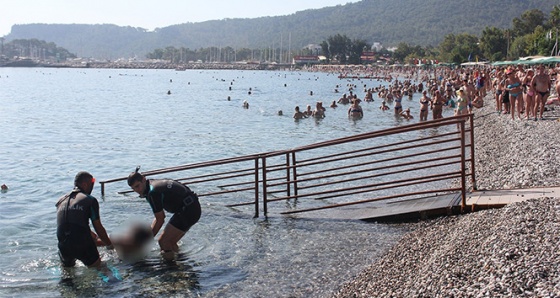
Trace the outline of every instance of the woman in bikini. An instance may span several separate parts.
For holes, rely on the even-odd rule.
[[[513,70],[508,70],[507,74],[507,78],[505,83],[506,85],[506,89],[509,93],[510,108],[512,119],[513,121],[515,118],[515,112],[517,111],[518,118],[521,119],[521,110],[522,108],[520,104],[522,102],[517,98],[522,95],[522,82]]]
[[[455,112],[455,116],[467,114],[468,112],[468,108],[467,110],[468,104],[468,97],[463,87],[461,87],[458,92],[457,101],[457,106]]]
[[[420,121],[424,121],[427,120],[428,116],[428,109],[430,105],[431,100],[427,95],[427,90],[425,90],[422,92],[422,96],[420,99]]]
[[[399,97],[397,93],[395,93],[394,106],[395,113],[396,115],[400,115],[402,111],[402,107],[401,103],[402,101],[402,97]]]
[[[355,99],[352,102],[352,103],[348,110],[348,116],[353,119],[358,119],[363,118],[363,112],[362,108],[359,104],[359,101]]]
[[[432,104],[433,120],[443,118],[442,113],[442,108],[446,101],[439,90],[435,90],[434,97],[432,101]]]

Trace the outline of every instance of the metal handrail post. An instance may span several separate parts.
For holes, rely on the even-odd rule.
[[[293,164],[292,171],[293,178],[294,184],[293,182],[294,194],[294,195],[297,200],[298,194],[298,185],[297,180],[298,180],[296,160],[296,152],[294,151],[292,151],[292,166]]]
[[[466,205],[466,185],[465,187],[466,181],[465,174],[466,170],[465,161],[466,160],[465,155],[465,121],[460,121],[461,145],[461,197],[462,195],[461,202],[461,213],[465,213],[464,212]]]
[[[470,145],[471,153],[470,151],[471,157],[471,177],[473,188],[473,190],[477,190],[476,180],[475,161],[475,148],[474,143],[475,145],[474,136],[474,114],[471,114],[470,119]]]
[[[263,211],[265,218],[267,215],[267,175],[266,158],[264,155],[262,158],[262,177],[263,197]]]
[[[286,190],[287,196],[289,196],[291,195],[291,191],[290,168],[290,156],[289,152],[287,152],[285,157],[286,159]]]
[[[255,163],[255,181],[254,185],[255,199],[255,213],[254,218],[258,218],[259,216],[259,159],[258,157],[254,159]]]

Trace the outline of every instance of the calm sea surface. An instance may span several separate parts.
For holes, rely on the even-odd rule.
[[[99,181],[128,175],[139,164],[146,170],[289,148],[409,123],[394,117],[392,111],[379,111],[380,100],[363,104],[365,118],[357,121],[347,119],[347,107],[327,108],[325,120],[303,119],[296,123],[292,118],[294,107],[298,104],[302,110],[320,100],[327,107],[344,92],[349,81],[324,73],[249,71],[205,71],[0,68],[0,182],[9,185],[9,191],[0,194],[0,296],[43,297],[134,297],[138,296],[217,297],[324,297],[377,258],[410,228],[405,225],[370,224],[358,221],[309,220],[274,217],[253,219],[251,214],[202,202],[203,216],[180,243],[182,252],[175,263],[162,262],[155,242],[145,260],[134,263],[121,262],[112,251],[100,249],[103,259],[117,268],[123,277],[123,282],[106,284],[93,272],[80,265],[67,272],[61,269],[57,255],[55,201],[71,189],[74,175],[81,170],[90,171]],[[153,215],[143,199],[115,194],[118,189],[110,189],[102,199],[98,183],[93,192],[100,202],[102,221],[109,233],[120,230],[132,220],[151,222]],[[354,80],[358,97],[364,98],[363,86],[379,86],[382,82]],[[403,100],[404,108],[410,106],[417,114],[419,94],[415,94],[414,101]],[[250,109],[242,109],[244,99],[250,103]],[[333,92],[338,84],[341,94]]]

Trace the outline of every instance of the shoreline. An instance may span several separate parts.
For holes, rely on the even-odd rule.
[[[459,216],[444,217],[419,223],[413,231],[406,235],[377,261],[365,269],[352,280],[345,283],[334,293],[333,297],[531,297],[556,297],[560,294],[560,253],[558,249],[560,240],[557,236],[557,224],[560,220],[560,195],[511,204],[500,209],[492,209]],[[560,143],[560,105],[544,113],[545,120],[512,120],[510,114],[498,114],[495,110],[495,100],[488,94],[483,108],[474,110],[476,172],[478,189],[505,189],[560,185]]]

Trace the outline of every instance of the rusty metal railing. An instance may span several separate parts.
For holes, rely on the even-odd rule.
[[[407,197],[415,197],[441,193],[460,192],[462,209],[466,204],[467,179],[472,188],[476,190],[476,179],[475,175],[473,114],[423,122],[336,139],[291,149],[179,166],[144,172],[144,175],[157,177],[165,174],[181,172],[186,178],[173,178],[187,185],[198,193],[199,197],[232,208],[242,208],[254,205],[254,217],[259,217],[260,207],[266,216],[270,206],[282,214],[292,214],[369,203],[382,200],[397,200]],[[101,190],[104,197],[106,184],[125,181],[126,177],[101,181]],[[127,190],[118,193],[125,194],[131,191]],[[285,202],[279,208],[277,202]]]

